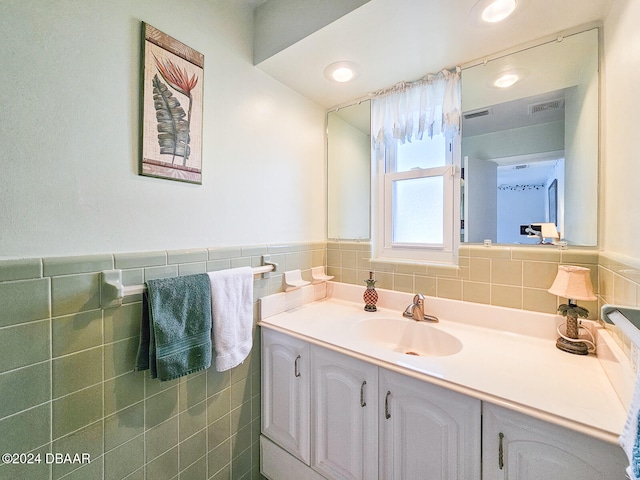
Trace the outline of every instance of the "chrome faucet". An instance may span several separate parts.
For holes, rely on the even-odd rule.
[[[416,294],[413,299],[413,303],[407,307],[403,313],[403,317],[411,318],[417,321],[439,322],[438,318],[434,316],[425,314],[424,311],[424,296],[421,294]]]

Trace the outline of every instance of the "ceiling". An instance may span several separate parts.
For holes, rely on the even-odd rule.
[[[532,161],[528,163],[513,165],[499,165],[497,169],[497,182],[498,186],[514,186],[521,185],[544,186],[549,179],[554,169],[556,164],[561,158],[551,160]]]
[[[519,0],[516,12],[503,23],[492,25],[482,25],[470,14],[477,0],[372,0],[355,10],[259,63],[257,67],[326,109],[366,97],[369,93],[402,81],[416,80],[426,74],[480,60],[486,56],[579,26],[601,21],[605,17],[612,0]],[[329,64],[345,60],[356,62],[361,68],[360,76],[348,84],[339,84],[326,79],[323,72]]]
[[[509,129],[520,128],[552,122],[564,122],[564,102],[565,94],[564,90],[556,91],[493,105],[489,107],[463,113],[462,120],[462,130],[467,137],[499,132]],[[542,107],[534,110],[535,105]]]

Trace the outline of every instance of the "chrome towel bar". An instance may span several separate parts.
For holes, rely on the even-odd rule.
[[[146,285],[142,284],[127,286],[123,285],[122,280],[122,270],[118,269],[106,270],[101,272],[101,306],[110,306],[122,304],[122,298],[144,293],[146,290]],[[263,265],[252,268],[254,275],[262,275],[264,279],[269,277],[270,273],[277,270],[277,263],[271,262],[269,255],[264,255],[261,260]]]

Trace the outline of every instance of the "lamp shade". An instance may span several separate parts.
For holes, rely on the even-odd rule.
[[[543,238],[550,238],[557,239],[559,238],[559,234],[557,230],[556,225],[553,223],[542,223],[540,224],[541,228],[541,234]]]
[[[525,230],[529,234],[528,236],[529,238],[542,237],[542,239],[547,238],[551,238],[555,240],[558,240],[560,236],[556,227],[555,223],[531,223],[529,229]],[[537,227],[539,228],[532,228]]]
[[[590,269],[584,267],[561,265],[558,268],[558,273],[551,287],[547,292],[564,298],[578,300],[596,300],[597,298],[594,293],[590,277]]]

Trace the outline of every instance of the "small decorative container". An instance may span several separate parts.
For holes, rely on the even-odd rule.
[[[367,287],[363,295],[363,298],[365,303],[364,310],[369,312],[373,312],[377,311],[376,302],[377,304],[378,296],[377,292],[375,289],[375,284],[376,282],[373,278],[373,272],[369,272],[370,276],[369,279],[365,280]]]

